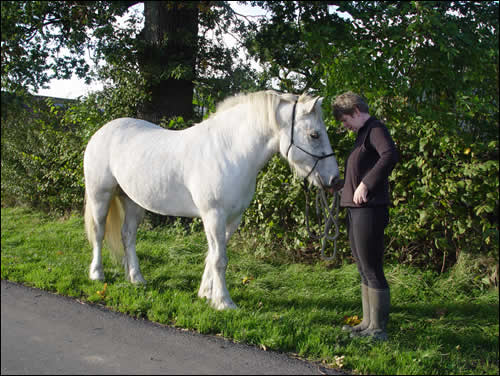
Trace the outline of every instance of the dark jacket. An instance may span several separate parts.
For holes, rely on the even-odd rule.
[[[395,165],[399,159],[399,154],[393,141],[385,125],[380,121],[374,117],[370,117],[358,132],[354,147],[346,161],[345,170],[345,181],[340,204],[343,207],[366,207],[385,206],[390,205],[389,186],[388,178]],[[354,204],[353,200],[354,192],[362,180],[368,189],[368,202],[361,205]]]

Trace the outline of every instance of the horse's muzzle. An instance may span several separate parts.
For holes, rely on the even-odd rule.
[[[343,188],[344,184],[344,181],[338,176],[332,176],[327,185],[320,176],[321,187],[323,188],[323,189],[331,194],[333,194]]]
[[[333,190],[333,189],[342,181],[337,174],[337,176],[332,176],[328,182],[327,184],[322,178],[320,174],[319,173],[317,174],[318,180],[322,189],[329,191]]]
[[[331,178],[329,183],[327,187],[325,188],[332,188],[336,186],[341,180],[339,177],[340,176],[335,176]]]

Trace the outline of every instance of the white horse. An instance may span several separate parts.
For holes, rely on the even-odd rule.
[[[321,106],[322,98],[278,93],[271,90],[228,98],[218,106],[217,111],[201,123],[181,131],[167,130],[146,121],[129,118],[122,118],[111,121],[98,130],[89,141],[84,156],[84,169],[86,192],[85,225],[89,241],[93,247],[93,257],[89,274],[91,280],[103,280],[102,243],[105,235],[112,252],[122,256],[127,279],[133,283],[146,283],[140,271],[135,245],[137,229],[143,217],[145,209],[164,215],[201,217],[208,242],[208,251],[198,296],[207,298],[215,309],[236,308],[226,287],[225,274],[227,264],[226,245],[239,223],[254,194],[258,172],[275,153],[280,152],[298,176],[306,178],[316,186],[330,187],[339,174],[337,163],[332,151],[322,117]]]

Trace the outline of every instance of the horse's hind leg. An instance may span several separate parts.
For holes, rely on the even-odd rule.
[[[123,205],[125,213],[125,219],[121,230],[122,240],[125,252],[123,262],[126,278],[132,283],[146,283],[140,271],[139,262],[136,253],[136,241],[137,229],[143,218],[145,210],[133,201],[124,193],[120,191],[120,199]]]
[[[225,217],[215,209],[201,216],[203,221],[209,248],[205,263],[205,269],[203,274],[198,296],[207,298],[212,306],[219,310],[236,307],[230,296],[226,286],[225,272],[227,267],[226,244],[226,230]]]
[[[87,232],[88,236],[93,248],[93,258],[90,266],[89,277],[92,280],[104,280],[104,275],[102,263],[102,246],[105,233],[106,220],[109,207],[113,195],[113,191],[105,191],[98,194],[87,195],[86,200],[85,217]]]

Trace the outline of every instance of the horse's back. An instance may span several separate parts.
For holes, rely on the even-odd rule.
[[[143,120],[128,118],[120,118],[106,124],[98,130],[89,142],[85,153],[84,166],[86,184],[98,184],[101,189],[108,190],[113,189],[118,186],[134,201],[146,209],[162,214],[194,216],[198,214],[194,207],[189,190],[186,185],[184,174],[185,155],[193,145],[192,131],[174,131],[165,129]]]
[[[100,181],[100,185],[104,187],[116,185],[111,166],[114,157],[116,146],[129,140],[134,139],[139,134],[149,131],[157,131],[163,129],[156,125],[142,120],[130,118],[120,118],[111,121],[102,126],[91,138],[86,147],[84,155],[84,172],[86,185],[96,184]]]
[[[91,138],[86,148],[85,155],[88,156],[87,161],[90,156],[103,163],[106,156],[109,161],[111,155],[115,154],[120,148],[128,149],[128,152],[134,151],[130,146],[139,147],[142,143],[145,148],[149,147],[148,143],[153,144],[167,133],[171,132],[152,123],[143,120],[131,118],[120,118],[111,121],[102,126]]]
[[[100,146],[109,145],[118,141],[131,138],[146,132],[158,132],[166,130],[152,123],[143,120],[131,118],[119,118],[111,121],[102,126],[92,137],[89,142],[89,146],[88,147],[94,143]]]

